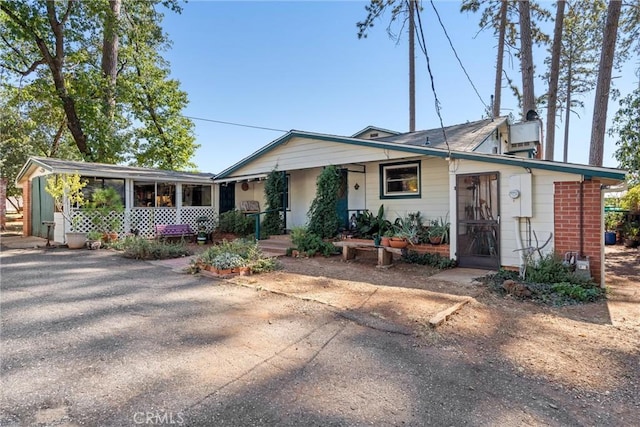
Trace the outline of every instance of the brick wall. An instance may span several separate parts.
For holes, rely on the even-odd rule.
[[[589,257],[591,274],[595,282],[600,282],[602,269],[601,260],[603,233],[602,226],[601,185],[600,181],[583,181],[583,202],[581,208],[580,199],[580,182],[554,182],[554,245],[556,252],[562,255],[569,251],[580,251],[580,237],[583,236],[583,255]],[[580,215],[581,211],[583,224],[580,228]]]

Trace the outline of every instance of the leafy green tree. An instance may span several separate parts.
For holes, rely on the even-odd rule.
[[[52,99],[45,96],[38,96],[38,87],[33,85],[20,89],[7,85],[0,85],[0,175],[8,180],[7,196],[18,196],[23,193],[14,185],[17,174],[30,156],[56,156],[66,158],[73,158],[73,153],[78,153],[72,141],[64,131],[65,127],[64,114],[52,107]],[[19,106],[26,106],[23,110]]]
[[[60,137],[72,139],[79,155],[87,160],[114,163],[128,160],[140,165],[179,169],[192,166],[189,160],[195,152],[193,125],[179,114],[187,103],[186,94],[179,89],[178,82],[169,79],[169,67],[159,54],[169,45],[161,27],[162,15],[158,10],[161,5],[179,14],[180,10],[177,0],[139,0],[35,1],[6,0],[0,3],[0,67],[9,74],[6,82],[28,93],[39,94],[33,99],[48,101],[52,117],[46,123],[53,127],[65,122]],[[16,106],[21,111],[27,111],[33,106],[27,103]]]
[[[616,144],[618,147],[615,153],[615,156],[621,167],[630,171],[630,184],[635,185],[640,184],[640,87],[620,100],[620,108],[615,114],[612,127],[609,129],[609,133],[612,137],[617,138]]]
[[[325,168],[317,178],[316,189],[316,196],[312,202],[308,213],[309,221],[308,231],[323,238],[333,238],[337,234],[340,222],[339,216],[337,211],[338,197],[341,179],[340,172],[336,166],[332,165]]]
[[[270,235],[275,235],[282,234],[284,227],[283,199],[286,182],[286,178],[283,172],[273,169],[267,177],[265,183],[266,212],[262,224],[262,228],[265,234]]]

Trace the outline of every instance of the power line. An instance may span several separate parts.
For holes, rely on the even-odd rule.
[[[442,21],[439,13],[433,1],[431,0],[430,2],[435,13],[451,48],[463,71],[475,92],[483,105],[487,109],[489,108],[484,101],[476,87],[458,55],[458,54],[446,29]]]
[[[192,120],[196,120],[216,123],[236,126],[241,127],[257,129],[278,132],[283,132],[285,133],[289,131],[280,129],[265,127],[250,125],[237,123],[218,120],[202,118],[195,117],[189,116],[182,116]]]
[[[427,50],[421,21],[420,8],[415,8],[415,12],[418,19],[418,28],[416,28],[416,34],[419,28],[418,42],[425,56],[427,64],[427,68],[430,78],[432,91],[434,95],[435,104],[436,112],[438,116],[444,139],[444,141],[447,147],[447,151],[450,153],[450,149],[441,113],[441,104],[438,98],[436,93],[434,80],[433,74],[431,70],[430,63],[430,59]]]

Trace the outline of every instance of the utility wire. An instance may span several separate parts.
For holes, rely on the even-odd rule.
[[[437,96],[434,80],[433,74],[430,65],[430,59],[427,50],[426,46],[426,42],[424,36],[419,8],[415,8],[415,12],[418,19],[418,26],[416,29],[416,33],[420,47],[425,56],[432,89],[434,96],[436,112],[438,116],[444,139],[449,155],[451,151],[448,141],[441,113],[441,104]]]
[[[257,126],[237,123],[217,120],[211,119],[201,118],[189,116],[182,116],[188,119],[195,120],[210,122],[229,125],[237,126],[241,127],[257,129],[278,132],[282,132],[286,133],[288,130],[277,129],[273,128]]]
[[[430,2],[435,13],[451,48],[463,71],[475,92],[478,97],[486,109],[490,108],[484,101],[472,80],[462,62],[460,58],[444,25],[441,18],[439,13],[433,1],[431,0]]]

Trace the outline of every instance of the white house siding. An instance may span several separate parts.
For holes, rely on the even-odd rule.
[[[290,196],[289,194],[290,205],[287,211],[287,228],[299,226],[304,226],[307,222],[307,213],[310,205],[315,196],[317,176],[321,173],[322,168],[314,168],[312,169],[288,171],[290,182]],[[249,188],[246,192],[241,189],[241,183],[236,183],[236,189],[235,196],[236,206],[239,210],[242,201],[255,200],[259,201],[261,210],[265,210],[267,206],[264,191],[264,185],[265,181],[257,181],[253,182],[249,182]]]
[[[264,181],[253,181],[248,183],[248,188],[246,191],[242,189],[242,182],[235,183],[235,204],[237,209],[240,209],[241,205],[243,201],[258,201],[260,204],[260,210],[263,211],[266,207],[266,201],[264,193]]]
[[[521,167],[502,165],[466,160],[456,160],[450,165],[451,204],[451,236],[455,236],[456,217],[455,207],[456,203],[454,186],[456,181],[456,175],[491,172],[499,172],[500,208],[500,240],[501,266],[517,267],[520,263],[517,249],[514,214],[513,201],[508,194],[510,189],[509,178],[513,175],[528,173],[525,169]],[[554,210],[553,201],[554,187],[553,183],[557,181],[576,181],[581,179],[581,175],[556,172],[536,169],[532,169],[532,216],[530,220],[531,228],[536,234],[540,244],[544,243],[554,231]],[[522,219],[521,224],[521,234],[523,241],[523,245],[527,245],[526,221]],[[545,252],[553,251],[553,239],[545,249]],[[455,247],[452,243],[452,253],[455,253]],[[536,243],[532,236],[532,244]]]
[[[307,214],[310,206],[316,194],[316,181],[323,168],[313,168],[304,170],[294,170],[290,172],[291,188],[290,201],[291,205],[287,215],[287,228],[302,226],[306,225],[308,221]]]
[[[268,173],[273,169],[289,171],[335,165],[344,165],[352,163],[360,163],[380,160],[382,150],[369,147],[295,137],[257,158],[248,164],[233,172],[233,176],[243,176],[264,173]],[[397,159],[406,157],[406,153],[386,149],[383,154],[389,159]]]
[[[362,166],[350,165],[345,166],[348,170],[347,186],[348,194],[348,210],[362,210],[366,209],[366,190],[367,186],[366,181],[366,175]]]

